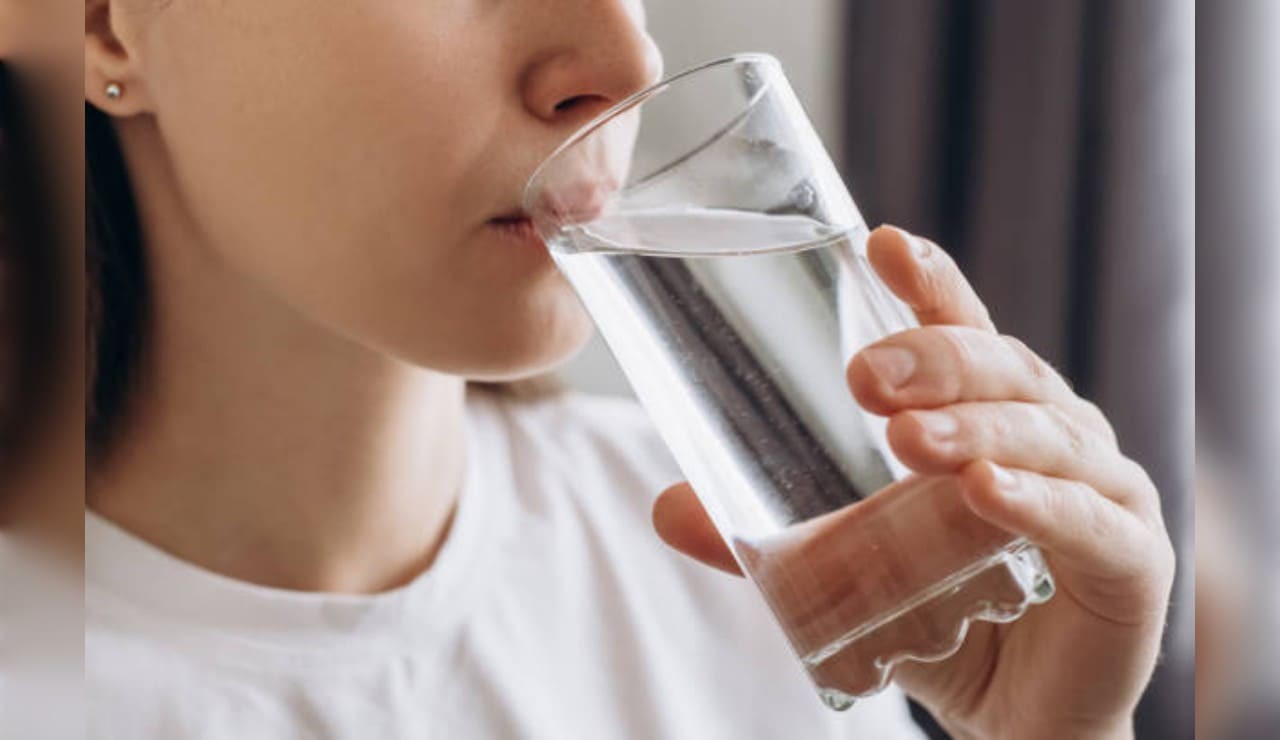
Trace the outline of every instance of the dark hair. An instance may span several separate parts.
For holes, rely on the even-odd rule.
[[[12,377],[19,353],[14,324],[21,301],[17,299],[17,292],[24,288],[16,262],[16,248],[10,223],[14,210],[10,202],[13,178],[10,173],[10,137],[9,124],[9,88],[4,66],[0,63],[0,464],[7,458],[12,438],[16,433],[16,424],[12,417],[16,395]]]
[[[48,196],[52,192],[43,168],[38,165],[40,149],[28,102],[28,86],[0,61],[0,272],[3,278],[0,282],[0,475],[7,474],[11,463],[21,457],[22,447],[37,437],[46,418],[40,413],[47,396],[65,328],[59,266],[60,245],[55,242]]]
[[[141,349],[148,322],[148,294],[142,235],[131,185],[111,119],[88,103],[85,109],[85,161],[86,383],[86,455],[91,466],[105,455],[111,434],[126,412],[131,387],[142,359]]]

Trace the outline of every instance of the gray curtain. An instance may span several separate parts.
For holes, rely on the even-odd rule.
[[[1275,46],[1280,27],[1280,5],[1273,0],[1236,0],[1201,5],[1197,12],[1197,135],[1198,169],[1197,230],[1202,235],[1197,252],[1197,421],[1201,458],[1220,472],[1229,471],[1229,478],[1214,489],[1239,558],[1238,568],[1251,586],[1242,628],[1243,661],[1231,664],[1238,681],[1226,737],[1245,739],[1276,736],[1280,723],[1280,554],[1280,406],[1275,384],[1280,355],[1280,208],[1280,89],[1275,85],[1280,56]]]
[[[1002,331],[1022,337],[1110,415],[1126,452],[1146,466],[1162,492],[1165,516],[1178,549],[1180,567],[1163,661],[1138,713],[1139,738],[1191,737],[1193,722],[1191,550],[1194,398],[1194,5],[1192,0],[850,0],[847,11],[845,176],[869,223],[896,222],[934,238],[957,258],[988,303]]]

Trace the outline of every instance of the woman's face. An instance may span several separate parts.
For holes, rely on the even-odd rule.
[[[519,212],[524,183],[540,160],[590,116],[658,79],[661,58],[644,29],[640,0],[124,0],[115,0],[111,13],[131,54],[133,80],[125,95],[140,95],[190,220],[216,258],[315,321],[358,341],[421,365],[474,378],[511,378],[543,369],[573,353],[589,336],[589,321],[531,230],[505,220]]]

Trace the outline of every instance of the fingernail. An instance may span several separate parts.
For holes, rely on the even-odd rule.
[[[896,226],[894,227],[909,244],[914,257],[918,260],[922,260],[928,257],[931,252],[931,244],[926,240],[917,236],[906,230]]]
[[[952,414],[944,412],[918,412],[914,415],[924,428],[926,434],[933,442],[940,443],[950,441],[958,431],[958,422]]]
[[[886,385],[892,388],[898,388],[909,381],[916,368],[916,359],[914,353],[902,347],[885,346],[868,349],[863,352],[863,358],[876,378]]]
[[[992,462],[990,465],[993,475],[994,482],[999,490],[1003,493],[1008,494],[1015,493],[1019,487],[1018,479],[1015,475],[1003,467]]]

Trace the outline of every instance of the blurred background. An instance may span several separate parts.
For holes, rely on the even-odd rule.
[[[986,301],[1002,331],[1022,338],[1108,413],[1127,453],[1145,465],[1162,492],[1165,517],[1179,555],[1179,571],[1160,668],[1139,712],[1137,734],[1144,738],[1191,737],[1194,723],[1193,512],[1195,428],[1196,12],[1193,0],[984,0],[699,0],[647,0],[650,28],[665,56],[668,73],[735,51],[766,51],[780,58],[816,129],[835,159],[869,225],[896,223],[933,238],[954,256]],[[627,385],[598,338],[563,373],[570,385],[597,392],[627,394]],[[917,706],[916,717],[935,737],[946,737]]]
[[[1275,737],[1280,726],[1280,504],[1280,397],[1275,388],[1280,366],[1280,120],[1280,44],[1280,4],[1271,0],[1203,4],[1197,11],[1197,256],[1197,445],[1196,596],[1197,724],[1204,737]]]
[[[82,160],[83,31],[74,4],[44,0],[0,0],[0,738],[71,738],[84,736],[83,691],[83,396],[81,283],[83,190],[79,164]]]

